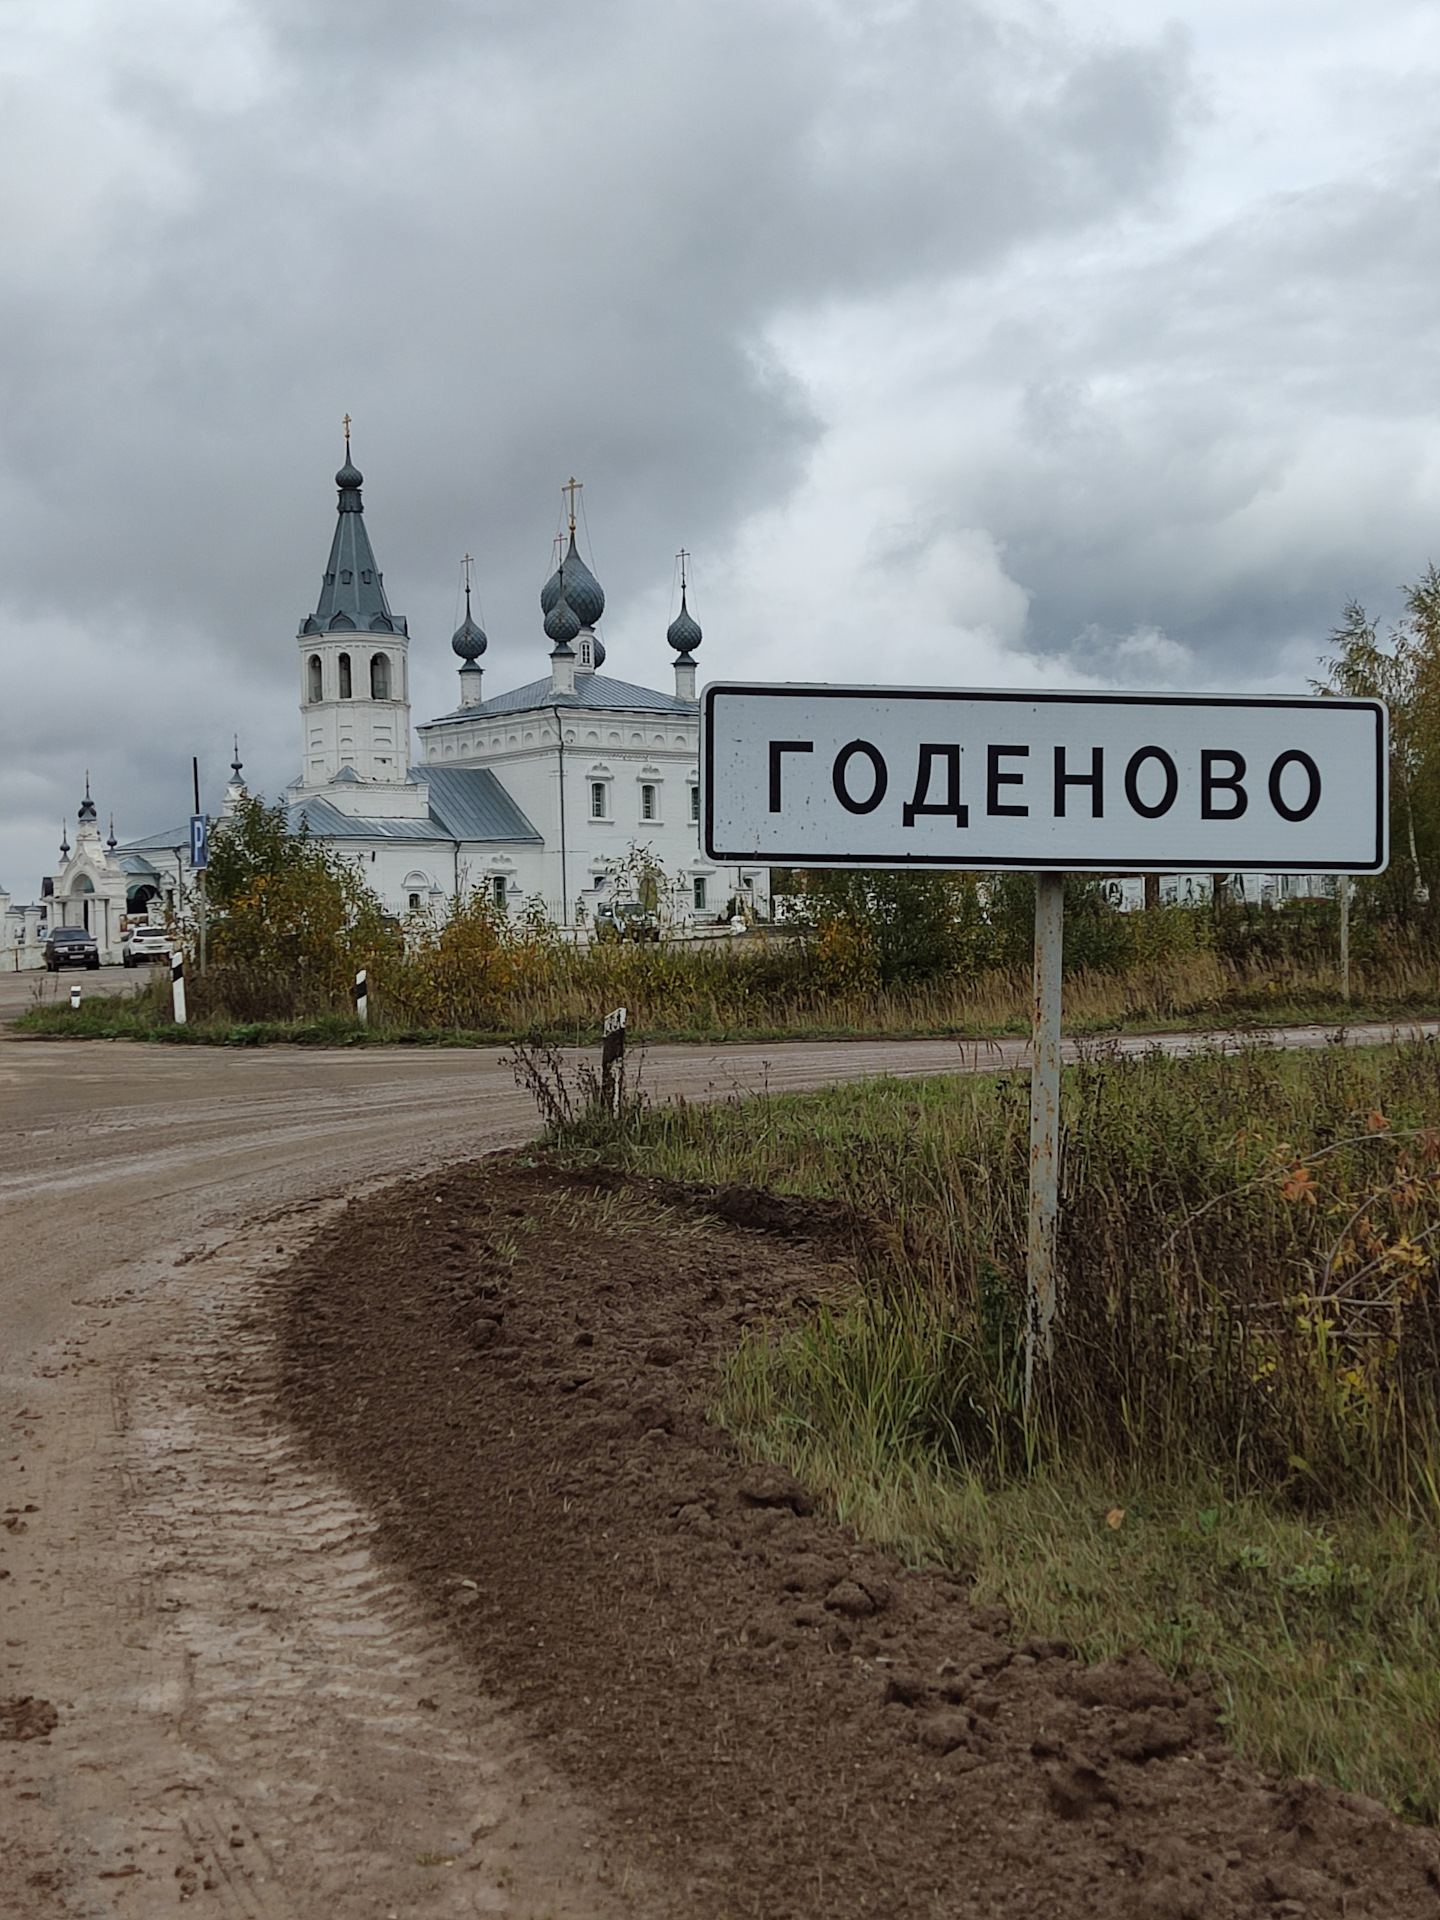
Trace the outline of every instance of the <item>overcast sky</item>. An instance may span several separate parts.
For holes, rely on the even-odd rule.
[[[314,605],[332,531],[343,413],[351,413],[370,529],[394,608],[409,616],[416,720],[453,707],[460,556],[474,553],[492,693],[545,670],[538,604],[567,475],[583,479],[588,554],[607,590],[611,671],[665,687],[676,548],[692,549],[702,675],[945,683],[1302,689],[1348,597],[1392,614],[1400,586],[1439,556],[1440,7],[1421,0],[1055,0],[551,0],[7,0],[0,21],[0,883],[31,899],[90,775],[122,839],[183,818],[193,751],[216,803],[236,730],[251,783],[272,794],[299,770],[297,623]]]

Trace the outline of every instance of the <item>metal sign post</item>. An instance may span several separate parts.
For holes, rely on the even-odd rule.
[[[622,1007],[604,1016],[602,1035],[602,1057],[601,1102],[603,1109],[613,1119],[619,1118],[626,1036],[627,1009]]]
[[[1056,1249],[1059,1201],[1061,1038],[1064,874],[1040,873],[1036,875],[1036,906],[1034,942],[1031,1079],[1025,1400],[1030,1408],[1041,1369],[1052,1357],[1058,1290]]]
[[[1062,1279],[1056,1263],[1060,1161],[1060,1037],[1064,874],[1071,873],[1379,872],[1388,858],[1388,716],[1379,701],[1329,698],[719,684],[702,696],[702,817],[705,854],[719,864],[760,862],[794,868],[1028,870],[1037,875],[1027,1277],[1026,1402],[1030,1406],[1053,1350]]]

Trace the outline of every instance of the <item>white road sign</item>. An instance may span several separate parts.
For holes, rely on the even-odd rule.
[[[704,845],[710,859],[779,865],[1109,871],[1377,872],[1387,863],[1387,717],[1382,702],[1351,699],[1065,692],[1047,693],[718,683],[703,695],[702,762]]]

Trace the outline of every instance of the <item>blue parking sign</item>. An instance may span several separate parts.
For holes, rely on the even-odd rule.
[[[190,817],[190,865],[193,870],[204,870],[208,865],[208,824],[205,814],[197,813]]]

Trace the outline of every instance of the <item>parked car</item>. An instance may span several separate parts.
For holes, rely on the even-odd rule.
[[[44,957],[47,970],[57,973],[63,966],[83,966],[90,969],[98,969],[100,965],[99,949],[95,936],[83,927],[66,926],[53,928],[47,937],[44,949]]]
[[[150,925],[140,925],[127,928],[122,936],[122,958],[124,966],[131,968],[169,959],[172,950],[170,936],[166,928]]]

